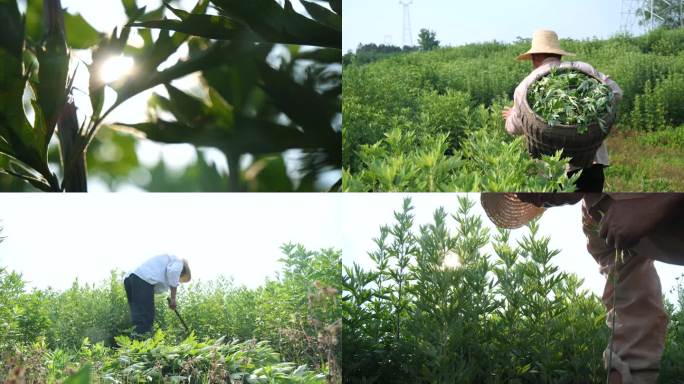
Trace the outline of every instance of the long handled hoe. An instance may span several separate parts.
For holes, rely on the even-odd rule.
[[[185,322],[179,313],[176,308],[173,308],[174,313],[176,314],[178,318],[185,330],[188,335],[190,332],[190,331]],[[170,302],[170,298],[167,298],[167,302],[171,303]]]

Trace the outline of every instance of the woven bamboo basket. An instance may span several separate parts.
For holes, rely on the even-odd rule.
[[[508,229],[516,229],[528,224],[532,220],[544,214],[545,208],[538,207],[532,204],[521,201],[515,193],[485,193],[480,195],[481,204],[490,220],[498,227]]]
[[[592,165],[597,150],[608,135],[616,117],[617,100],[613,99],[613,106],[611,113],[606,114],[603,118],[607,122],[605,133],[596,121],[588,125],[588,131],[578,134],[577,125],[564,125],[558,124],[551,127],[537,114],[531,109],[526,96],[523,103],[520,107],[522,125],[528,150],[533,157],[539,158],[543,155],[553,155],[559,150],[563,151],[562,157],[569,157],[571,165],[586,168]],[[557,69],[561,71],[572,70],[584,73],[604,83],[599,77],[597,73],[582,71],[572,66],[572,62],[565,62]],[[535,81],[548,74],[550,71],[540,72],[536,77]]]

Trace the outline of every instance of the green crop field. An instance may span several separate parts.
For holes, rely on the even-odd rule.
[[[570,188],[571,184],[564,176],[564,161],[557,158],[532,160],[526,152],[523,139],[510,137],[505,131],[501,113],[502,107],[511,105],[514,88],[533,69],[529,62],[516,62],[515,57],[529,48],[530,40],[523,39],[511,44],[492,42],[421,52],[363,55],[345,54],[343,73],[343,144],[344,190],[351,191],[546,191]],[[684,189],[684,164],[676,159],[683,159],[684,109],[684,29],[670,30],[660,29],[639,37],[618,36],[605,40],[561,41],[563,48],[578,55],[569,59],[587,62],[616,81],[625,94],[619,106],[618,119],[607,141],[612,166],[606,169],[606,191],[672,191]]]
[[[368,253],[372,262],[368,268],[356,264],[344,265],[342,354],[344,359],[343,378],[348,383],[604,383],[607,375],[602,364],[602,354],[608,343],[609,335],[604,307],[599,297],[583,289],[581,277],[559,270],[553,260],[559,252],[549,246],[550,238],[539,235],[539,224],[532,221],[521,240],[513,241],[510,230],[490,232],[480,217],[471,211],[474,203],[465,197],[461,197],[455,210],[439,208],[428,222],[417,222],[409,198],[395,213],[393,222],[381,226]],[[669,319],[667,341],[660,372],[660,383],[681,383],[684,376],[684,286],[679,284],[676,304],[666,303]],[[448,256],[450,261],[457,258],[460,263],[444,263]],[[558,236],[568,236],[562,228]],[[588,254],[576,257],[592,257]]]
[[[341,326],[341,311],[337,294],[340,284],[340,251],[331,249],[310,252],[300,245],[282,246],[284,266],[277,279],[267,281],[255,290],[239,286],[226,279],[194,283],[179,288],[178,309],[192,333],[188,335],[162,297],[157,296],[155,334],[144,340],[130,339],[131,329],[129,311],[120,273],[113,272],[110,279],[95,285],[74,282],[72,288],[62,291],[36,289],[30,290],[19,274],[0,268],[0,382],[19,383],[213,383],[217,382],[248,383],[313,383],[340,382],[338,334]]]

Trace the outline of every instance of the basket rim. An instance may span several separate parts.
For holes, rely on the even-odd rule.
[[[523,102],[526,108],[536,120],[544,124],[549,128],[554,129],[558,128],[563,129],[572,129],[576,130],[578,125],[556,124],[552,126],[538,115],[534,109],[530,106],[528,101],[529,87],[526,90],[525,96]],[[557,66],[551,68],[560,71],[575,71],[584,74],[593,78],[605,85],[607,83],[593,74],[582,71],[572,66]],[[530,84],[530,86],[542,78],[550,74],[551,70],[538,74]],[[613,110],[603,115],[604,118],[615,114],[615,109],[617,105],[614,97],[612,100]],[[587,125],[587,129],[597,128],[602,131],[597,121],[593,121]],[[573,62],[563,62],[566,63],[575,63]]]

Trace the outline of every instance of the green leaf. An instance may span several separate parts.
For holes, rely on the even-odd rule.
[[[64,381],[64,384],[89,384],[91,376],[90,369],[90,365],[85,365],[75,374],[70,377]]]
[[[225,17],[205,14],[208,4],[208,0],[202,0],[193,8],[192,13],[173,7],[166,3],[165,7],[172,11],[180,20],[174,20],[162,19],[164,20],[147,19],[131,24],[132,26],[163,29],[176,31],[196,36],[219,39],[232,39],[242,35],[246,35],[248,31],[238,25],[231,19]],[[158,16],[163,16],[163,13]]]
[[[86,166],[81,144],[84,138],[80,133],[76,112],[76,108],[73,103],[69,103],[65,108],[61,119],[59,123],[59,129],[58,134],[64,174],[62,184],[62,189],[68,192],[87,192],[87,187]]]
[[[342,0],[328,0],[328,2],[331,8],[336,13],[341,16],[342,14]]]
[[[36,100],[31,100],[31,103],[34,109],[35,115],[34,125],[33,130],[33,135],[35,136],[34,147],[39,153],[47,155],[47,147],[46,136],[47,124],[43,113],[39,104]],[[43,160],[47,161],[47,157]]]
[[[341,32],[342,28],[342,20],[341,16],[332,12],[326,8],[319,5],[313,2],[304,0],[299,0],[304,6],[306,10],[314,19],[322,24],[332,28]]]
[[[126,14],[129,19],[133,17],[133,16],[137,14],[138,10],[136,3],[136,0],[121,0],[121,2],[124,8]]]
[[[10,145],[1,137],[0,138],[0,154],[3,154],[11,157],[15,157],[12,149]]]
[[[192,14],[188,14],[188,16],[182,20],[171,20],[167,19],[161,20],[153,20],[134,23],[130,26],[139,27],[154,28],[175,31],[197,36],[216,39],[233,39],[246,32],[230,19],[220,16]]]
[[[70,47],[76,49],[87,49],[97,44],[101,39],[99,32],[95,29],[79,14],[72,15],[72,14],[65,12],[64,15],[64,20],[67,39],[67,42]]]
[[[142,54],[134,57],[136,64],[143,73],[143,77],[148,75],[144,72],[151,71],[156,71],[156,68],[178,49],[179,46],[187,39],[187,35],[180,33],[175,33],[171,36],[168,30],[162,30],[154,44],[150,47],[146,47]]]
[[[162,121],[133,124],[117,123],[119,125],[131,127],[144,133],[150,140],[168,143],[189,143],[197,146],[216,147],[228,153],[251,153],[256,155],[282,152],[289,149],[300,148],[310,148],[312,144],[301,132],[294,128],[254,118],[235,116],[235,122],[236,132],[226,130],[225,127],[213,125],[190,126],[177,122]]]
[[[121,84],[115,84],[114,87],[118,94],[116,105],[120,104],[127,99],[142,91],[160,84],[169,83],[174,79],[182,77],[191,73],[218,65],[228,63],[244,54],[248,54],[255,47],[249,47],[235,46],[228,42],[220,42],[214,44],[204,51],[197,55],[187,60],[179,62],[163,71],[144,71],[141,75],[127,78],[125,82]]]
[[[272,0],[253,0],[249,1],[233,0],[214,0],[212,1],[219,9],[221,14],[242,22],[260,36],[265,41],[275,43],[303,45],[317,46],[335,48],[341,48],[341,32],[317,22],[294,11],[290,2],[286,0],[284,9],[280,7],[278,3]]]
[[[108,126],[103,126],[88,147],[87,160],[88,172],[92,174],[95,173],[112,187],[121,182],[129,182],[131,173],[140,166],[135,148],[139,139],[129,133],[119,131]],[[115,153],[119,156],[111,156],[111,153]]]
[[[202,123],[202,120],[207,120],[208,116],[208,108],[202,100],[183,92],[169,84],[164,85],[169,94],[171,107],[170,111],[174,114],[178,120],[187,124],[197,124]]]
[[[37,43],[43,38],[43,0],[27,0],[26,21],[26,36],[32,43]]]
[[[321,63],[328,64],[340,63],[342,59],[341,49],[327,48],[323,48],[310,51],[301,52],[297,54],[296,59],[311,60]]]
[[[46,152],[44,146],[45,138],[41,133],[39,138],[29,123],[24,113],[22,99],[26,81],[22,73],[22,62],[21,45],[18,52],[10,52],[12,42],[9,46],[0,46],[0,65],[2,69],[0,73],[0,135],[7,144],[11,147],[16,159],[44,174],[50,174],[46,162]],[[6,4],[0,3],[0,19],[13,12],[2,14],[7,11]],[[10,20],[4,19],[5,23],[0,23],[0,33],[10,26]],[[2,43],[5,36],[1,36],[0,43]],[[20,27],[20,34],[24,33]],[[41,113],[39,108],[37,113]]]
[[[294,189],[293,183],[287,175],[287,169],[282,156],[278,155],[261,158],[255,161],[249,168],[244,171],[243,176],[244,180],[250,191],[257,192],[292,192]]]
[[[296,128],[273,123],[269,121],[243,116],[235,116],[235,128],[237,132],[231,137],[231,141],[228,146],[244,153],[260,154],[279,153],[289,149],[298,148],[309,148],[316,147],[317,143],[309,138]]]
[[[214,67],[204,70],[202,74],[210,86],[214,89],[229,103],[240,113],[246,108],[254,105],[248,102],[250,94],[256,89],[259,76],[258,65],[255,64],[260,60],[264,60],[269,50],[270,45],[262,51],[239,57],[236,62],[229,65],[223,65]]]
[[[68,68],[69,64],[69,55],[64,31],[61,27],[61,21],[63,14],[61,9],[55,8],[54,4],[48,9],[49,27],[42,46],[37,49],[37,57],[39,64],[38,77],[39,81],[36,87],[38,100],[40,108],[36,109],[36,113],[44,114],[44,136],[43,141],[47,145],[54,131],[57,121],[66,101]]]
[[[101,79],[98,79],[99,73],[97,73],[96,66],[92,65],[90,66],[89,95],[92,109],[93,113],[92,112],[93,117],[98,117],[102,111],[104,100],[104,87],[102,83]]]
[[[276,105],[281,109],[294,121],[306,129],[317,131],[332,131],[331,126],[331,119],[338,111],[337,102],[323,97],[319,94],[310,86],[305,86],[298,83],[287,73],[276,70],[265,64],[261,66],[261,72],[263,80],[262,87],[273,100]],[[315,114],[309,113],[312,109],[318,112]]]
[[[22,53],[24,36],[24,28],[22,19],[15,0],[2,0],[0,3],[0,49],[3,49],[15,57],[20,58],[22,57]]]
[[[149,12],[143,13],[142,14],[138,16],[137,14],[132,16],[131,19],[136,21],[140,21],[157,20],[163,18],[166,7],[162,4],[161,6]],[[146,9],[143,6],[142,10]]]
[[[0,155],[0,173],[2,173],[17,177],[29,183],[38,189],[45,191],[50,191],[51,189],[50,185],[46,182],[44,178],[29,166],[22,162],[14,158],[2,155]]]

